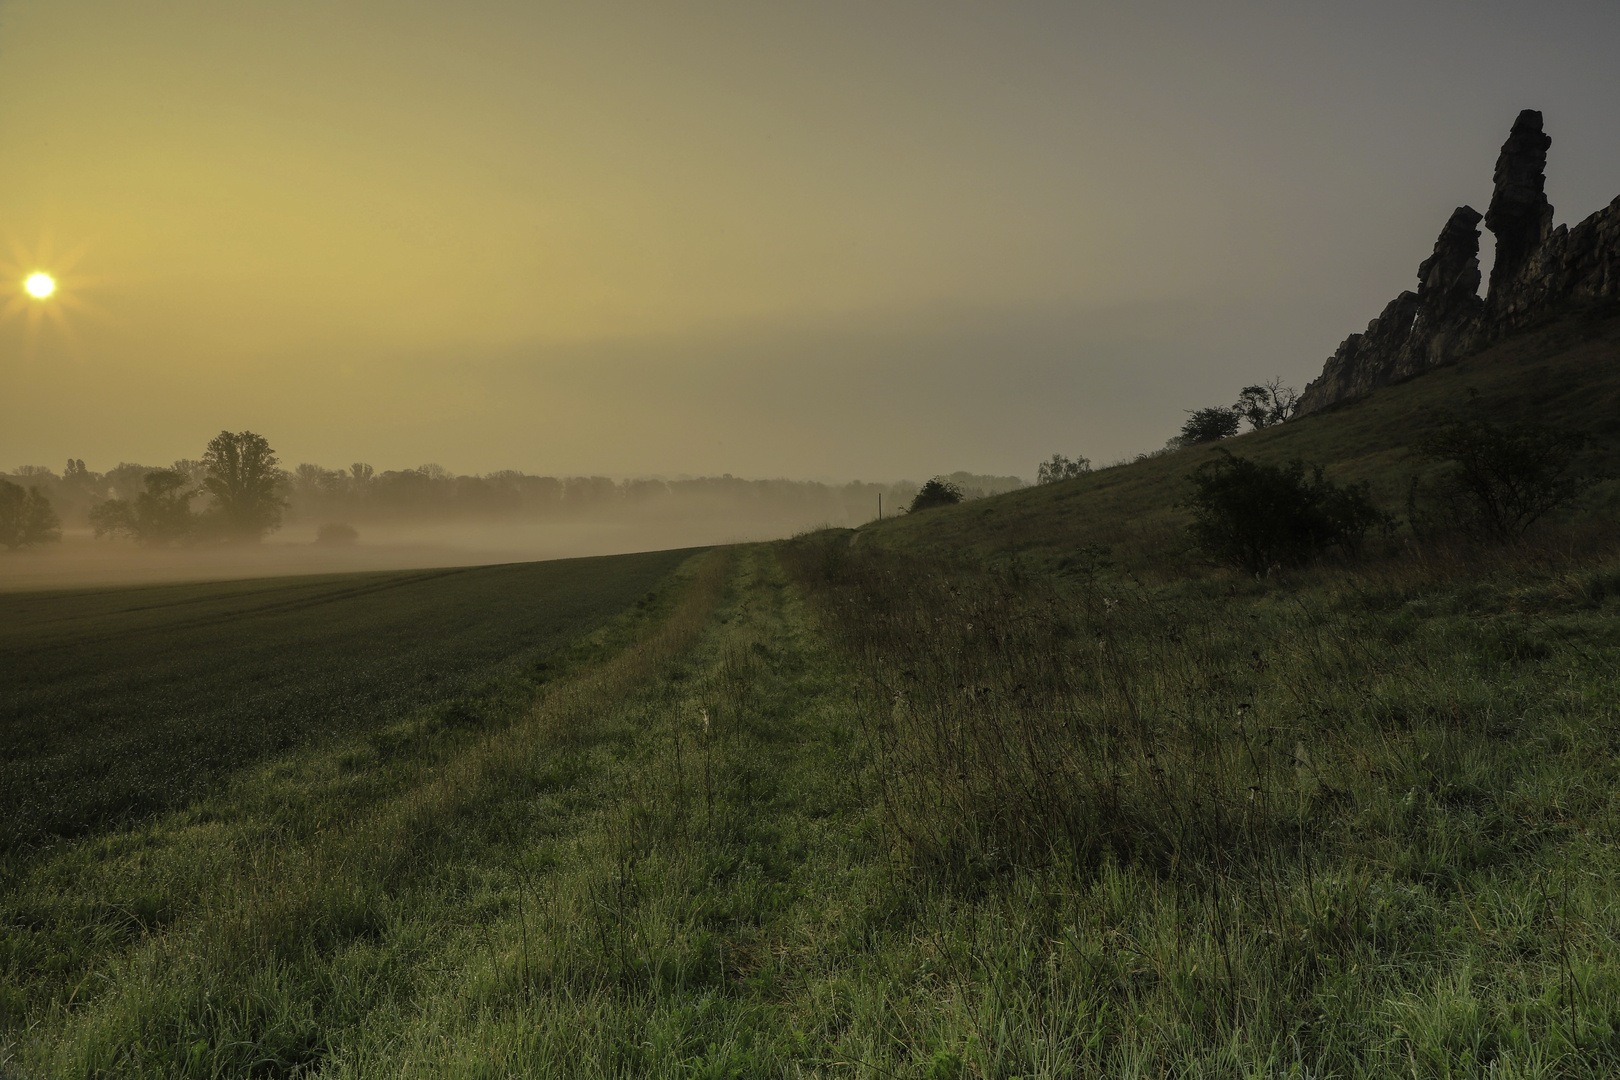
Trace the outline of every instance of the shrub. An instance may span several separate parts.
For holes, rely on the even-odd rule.
[[[1223,407],[1212,407],[1190,411],[1189,420],[1184,423],[1177,441],[1182,447],[1217,441],[1237,435],[1240,424],[1240,416],[1234,409]]]
[[[950,481],[935,477],[921,487],[909,507],[910,513],[939,506],[952,505],[962,502],[963,496],[961,488]]]
[[[1050,460],[1039,464],[1037,471],[1037,483],[1042,485],[1075,478],[1090,472],[1091,466],[1090,460],[1083,456],[1077,455],[1076,459],[1069,459],[1060,454],[1054,454]]]
[[[1463,419],[1446,422],[1423,437],[1413,448],[1419,456],[1450,465],[1433,491],[1446,519],[1473,535],[1505,543],[1519,539],[1532,524],[1551,511],[1571,503],[1595,481],[1593,477],[1574,475],[1575,461],[1587,440],[1585,434],[1526,423],[1498,425],[1482,419]],[[1416,518],[1416,484],[1408,501]]]
[[[1219,562],[1255,573],[1262,573],[1274,566],[1300,563],[1333,546],[1350,555],[1357,554],[1368,530],[1376,526],[1389,527],[1391,520],[1371,503],[1366,483],[1340,486],[1323,477],[1322,467],[1296,459],[1281,467],[1237,457],[1223,449],[1217,459],[1206,462],[1188,476],[1195,492],[1181,504],[1193,512],[1195,520],[1188,530],[1197,544]]]
[[[0,480],[0,544],[10,549],[60,540],[59,520],[47,497],[35,487],[26,488],[8,481]]]
[[[358,539],[358,531],[351,525],[344,523],[326,523],[318,527],[315,543],[330,546],[349,546],[355,544]]]

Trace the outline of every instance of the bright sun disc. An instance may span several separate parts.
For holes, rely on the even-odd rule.
[[[49,275],[42,273],[36,273],[26,278],[25,289],[31,296],[41,299],[48,297],[55,291],[55,282]]]

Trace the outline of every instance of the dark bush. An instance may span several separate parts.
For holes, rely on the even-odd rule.
[[[1574,501],[1596,478],[1575,474],[1576,458],[1587,442],[1585,434],[1526,423],[1498,425],[1482,419],[1461,419],[1447,422],[1428,433],[1413,448],[1421,457],[1450,465],[1431,492],[1445,520],[1474,535],[1499,542],[1515,542],[1537,519]],[[1414,519],[1418,516],[1416,484],[1409,499]]]
[[[909,507],[910,513],[939,506],[952,505],[962,502],[963,496],[962,489],[950,481],[935,477],[921,487]]]
[[[1259,574],[1275,566],[1298,564],[1334,547],[1351,556],[1357,553],[1369,529],[1389,526],[1391,520],[1371,503],[1366,483],[1340,486],[1323,477],[1323,468],[1297,459],[1281,467],[1237,457],[1222,449],[1218,458],[1206,462],[1188,476],[1195,492],[1181,504],[1193,512],[1195,520],[1188,530],[1197,544],[1219,562]]]

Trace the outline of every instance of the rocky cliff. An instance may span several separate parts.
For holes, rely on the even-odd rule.
[[[1620,197],[1576,226],[1551,229],[1553,209],[1545,196],[1545,162],[1551,140],[1544,132],[1541,112],[1526,109],[1518,117],[1495,165],[1493,197],[1484,216],[1470,206],[1457,207],[1441,231],[1432,255],[1418,267],[1418,291],[1401,293],[1360,333],[1347,338],[1303,392],[1296,415],[1309,413],[1467,355],[1519,329],[1565,311],[1620,304]],[[1478,297],[1480,222],[1496,236],[1496,257],[1486,298]]]

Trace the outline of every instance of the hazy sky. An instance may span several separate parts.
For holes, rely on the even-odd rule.
[[[1302,387],[1337,344],[1408,286],[1453,206],[1488,203],[1494,158],[1519,108],[1543,109],[1552,138],[1548,189],[1560,222],[1580,220],[1620,192],[1620,3],[1141,3],[617,3],[12,0],[0,6],[0,215],[6,290],[35,268],[59,273],[62,290],[43,305],[14,296],[0,328],[0,468],[82,456],[93,468],[194,456],[221,427],[265,433],[285,462],[573,473],[915,478],[956,469],[1027,475],[1054,450],[1104,460],[1160,445],[1192,407],[1229,402],[1240,384],[1278,373]]]

